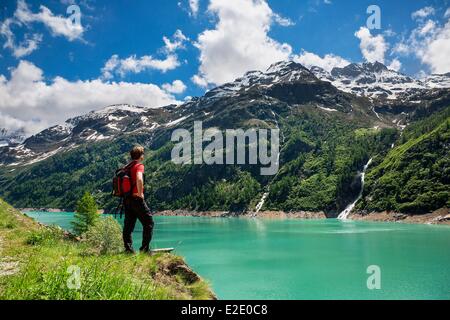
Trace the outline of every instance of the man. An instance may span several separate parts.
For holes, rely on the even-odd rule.
[[[130,167],[130,175],[132,187],[132,192],[131,196],[125,198],[124,202],[125,212],[125,218],[123,232],[123,239],[125,247],[125,251],[129,253],[134,253],[132,245],[132,233],[138,218],[143,227],[143,234],[142,245],[139,251],[146,253],[150,251],[150,242],[152,237],[154,222],[149,209],[144,199],[144,166],[142,162],[144,159],[144,148],[141,146],[134,146],[130,152],[130,154],[132,161],[129,165]]]

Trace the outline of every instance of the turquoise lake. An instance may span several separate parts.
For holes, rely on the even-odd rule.
[[[155,217],[154,248],[174,247],[177,254],[183,256],[192,268],[211,283],[213,289],[220,299],[450,299],[450,227],[444,226],[415,225],[329,220],[306,221],[302,220],[269,220],[225,218],[167,217]],[[45,224],[55,224],[69,230],[73,213],[50,213],[32,212],[26,214]],[[367,268],[374,265],[380,268],[381,290],[369,290],[367,286],[368,277]],[[134,235],[136,248],[140,245],[142,228],[138,221]]]

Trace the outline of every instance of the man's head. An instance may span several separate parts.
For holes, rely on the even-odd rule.
[[[131,159],[134,160],[142,161],[143,160],[144,152],[144,148],[141,146],[137,145],[133,147],[130,152]]]

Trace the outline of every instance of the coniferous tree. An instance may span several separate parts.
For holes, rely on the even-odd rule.
[[[98,210],[97,205],[93,196],[89,192],[85,192],[82,198],[78,201],[76,210],[74,218],[75,218],[72,223],[74,231],[76,234],[80,235],[84,233],[88,230],[90,226],[94,225],[94,224],[98,218]]]

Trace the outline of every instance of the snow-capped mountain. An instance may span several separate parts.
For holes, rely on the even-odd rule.
[[[381,63],[351,64],[343,68],[334,68],[330,73],[318,67],[306,68],[302,65],[291,61],[284,61],[273,64],[265,72],[255,71],[248,72],[242,77],[211,90],[202,97],[195,98],[181,105],[172,105],[160,108],[147,108],[125,104],[109,106],[103,109],[70,119],[63,124],[51,127],[27,139],[21,143],[12,144],[8,141],[0,145],[0,165],[7,165],[11,167],[26,165],[41,161],[61,152],[71,150],[83,144],[111,141],[124,135],[144,135],[148,142],[158,135],[167,141],[169,132],[176,127],[187,126],[196,120],[204,121],[205,125],[232,128],[240,124],[260,122],[278,125],[277,114],[294,107],[308,108],[322,114],[339,114],[351,118],[359,117],[377,127],[403,127],[407,122],[407,117],[420,107],[432,111],[450,103],[450,90],[441,88],[448,88],[450,83],[450,75],[434,75],[422,80],[414,79],[389,69]],[[361,98],[363,96],[374,99]]]
[[[182,110],[177,109],[173,106],[157,109],[121,104],[123,105],[112,105],[98,111],[93,111],[84,115],[69,119],[63,125],[56,125],[26,139],[21,144],[0,146],[0,164],[19,165],[35,163],[50,157],[58,152],[67,151],[85,143],[92,143],[107,140],[111,140],[123,134],[132,134],[136,132],[150,132],[161,126],[168,126],[178,118],[183,117]]]
[[[279,108],[279,104],[306,104],[311,105],[323,112],[349,112],[353,111],[352,96],[341,92],[330,84],[320,80],[306,68],[298,63],[288,61],[274,64],[265,72],[249,72],[234,82],[223,85],[208,92],[202,97],[193,99],[179,106],[168,106],[160,108],[146,108],[128,105],[115,105],[67,120],[64,124],[53,126],[27,139],[19,145],[0,148],[0,164],[12,167],[31,164],[48,158],[60,152],[71,150],[83,144],[101,142],[115,139],[123,135],[131,134],[148,135],[164,133],[169,129],[182,125],[187,121],[201,120],[211,124],[227,126],[234,125],[240,120],[252,116],[244,107],[254,108],[257,113],[262,111],[261,106]],[[263,114],[253,115],[254,118],[273,121],[273,113],[269,111]],[[226,109],[237,109],[233,114],[223,114]],[[232,120],[230,116],[237,118]]]
[[[330,73],[319,67],[314,66],[309,70],[322,80],[331,82],[334,86],[340,90],[360,96],[365,96],[371,98],[392,99],[405,98],[419,91],[437,88],[450,88],[450,74],[438,75],[432,75],[420,80],[410,77],[390,69],[381,63],[376,62],[374,63],[364,63],[358,64],[354,63],[342,68],[333,68]]]
[[[315,82],[318,80],[315,75],[302,65],[291,61],[283,61],[274,64],[269,67],[266,72],[256,71],[248,71],[243,77],[239,78],[232,82],[222,85],[207,92],[205,97],[214,98],[218,98],[226,96],[235,96],[243,92],[245,92],[256,86],[263,88],[269,88],[277,84],[287,83],[300,81],[303,82]]]
[[[373,63],[362,63],[358,64],[354,63],[342,68],[334,68],[329,72],[317,66],[313,66],[309,70],[300,64],[290,61],[283,61],[271,65],[265,72],[257,71],[252,71],[248,72],[242,77],[213,89],[206,93],[206,97],[213,98],[219,98],[227,96],[234,96],[247,91],[254,87],[269,88],[275,85],[290,83],[294,82],[313,83],[318,79],[329,82],[335,87],[341,91],[371,98],[391,99],[390,100],[401,98],[404,99],[411,95],[423,90],[428,90],[438,88],[450,88],[450,73],[439,75],[431,75],[425,78],[419,80],[408,76],[390,69],[381,63],[377,62]]]
[[[450,88],[450,73],[445,73],[447,74],[433,74],[427,77],[422,80],[425,85],[429,88]]]

